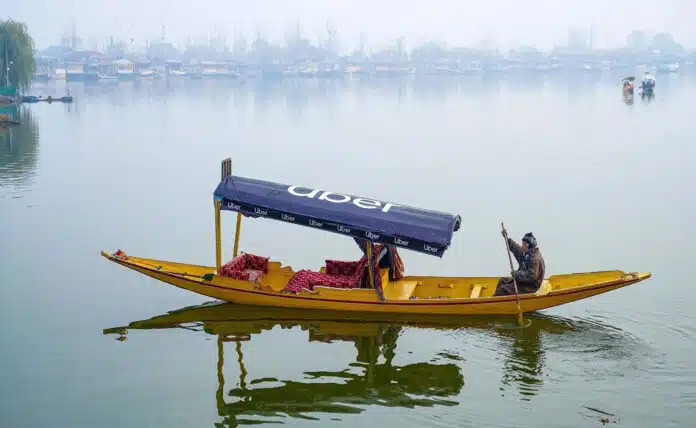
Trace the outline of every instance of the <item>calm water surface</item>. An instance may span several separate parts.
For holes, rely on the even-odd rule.
[[[617,81],[586,80],[462,81],[288,82],[264,85],[229,82],[137,82],[101,85],[70,84],[76,104],[28,105],[14,112],[24,125],[0,131],[0,426],[17,427],[230,426],[277,422],[293,426],[506,427],[594,427],[605,421],[628,427],[688,427],[696,414],[696,316],[692,277],[696,205],[693,195],[696,125],[692,115],[696,78],[660,77],[658,97],[651,103],[623,104]],[[122,249],[131,254],[210,265],[214,263],[213,191],[219,178],[219,161],[231,155],[235,174],[375,197],[462,214],[463,226],[443,260],[402,251],[407,272],[440,275],[503,275],[509,268],[498,226],[503,220],[516,238],[533,230],[546,259],[548,274],[609,269],[652,271],[650,281],[529,317],[532,325],[522,330],[508,329],[510,319],[475,319],[464,325],[338,319],[334,316],[211,304],[197,308],[209,299],[155,281],[107,262],[98,251]],[[318,268],[326,258],[358,259],[354,242],[308,229],[245,219],[240,249],[272,257],[297,267]],[[224,217],[225,259],[231,258],[234,215]],[[64,86],[35,87],[32,93],[63,95]]]

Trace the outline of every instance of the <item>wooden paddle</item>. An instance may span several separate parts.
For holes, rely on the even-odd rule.
[[[523,324],[523,316],[521,308],[519,294],[516,281],[513,275],[512,277],[513,283],[516,296],[518,315],[518,321],[520,326],[524,325]],[[509,246],[507,232],[502,221],[501,226],[503,232],[503,236],[505,241],[508,257],[510,266],[510,270],[513,272],[514,268],[512,260],[511,251]]]

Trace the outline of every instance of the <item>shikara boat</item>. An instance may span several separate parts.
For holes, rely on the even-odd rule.
[[[288,185],[231,175],[231,161],[228,157],[222,164],[222,179],[213,193],[216,233],[216,266],[212,267],[136,257],[121,251],[100,253],[107,259],[146,275],[178,287],[220,300],[241,304],[327,310],[415,314],[468,315],[518,314],[516,296],[493,296],[499,277],[464,277],[406,276],[397,247],[439,257],[444,255],[461,223],[460,215],[407,206],[385,201],[293,185]],[[358,261],[326,260],[320,271],[298,270],[266,257],[238,251],[242,217],[265,218],[339,234],[355,240],[365,255]],[[565,304],[624,287],[649,278],[650,272],[603,271],[554,275],[547,278],[537,292],[519,295],[521,312],[530,312]],[[223,265],[221,258],[221,238],[220,217],[222,211],[237,211],[237,218],[233,259]]]

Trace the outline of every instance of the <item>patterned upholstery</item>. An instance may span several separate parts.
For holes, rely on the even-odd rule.
[[[359,284],[359,276],[351,277],[352,276],[333,275],[325,273],[312,271],[303,269],[297,272],[288,282],[283,291],[287,292],[298,293],[304,289],[313,290],[314,286],[318,285],[336,288],[357,288]]]
[[[396,280],[403,278],[405,270],[405,266],[396,248],[397,247],[393,247],[394,262],[393,279]]]
[[[352,276],[355,275],[357,270],[361,263],[359,260],[358,262],[352,261],[348,261],[326,260],[326,273],[330,275]]]
[[[364,255],[359,261],[348,261],[326,260],[326,268],[324,273],[307,270],[300,270],[290,279],[282,291],[293,293],[298,293],[304,289],[309,290],[313,290],[316,285],[337,288],[359,288],[363,281],[370,285],[367,266],[367,259]],[[396,251],[394,253],[394,265],[395,263],[394,276],[397,279],[403,277],[403,262]],[[384,247],[384,245],[378,244],[374,246],[374,265],[377,266],[377,257]],[[375,287],[381,287],[381,277],[377,273]]]
[[[263,274],[268,273],[268,262],[269,258],[259,256],[246,253],[242,253],[221,267],[217,273],[219,276],[248,281],[258,281]]]
[[[120,249],[119,249],[112,255],[116,258],[118,258],[124,260],[128,260],[128,257],[125,252],[124,252]]]

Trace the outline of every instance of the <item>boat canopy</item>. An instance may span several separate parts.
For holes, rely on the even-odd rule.
[[[442,257],[450,244],[453,233],[460,229],[461,219],[459,215],[417,208],[368,198],[293,185],[289,185],[236,176],[226,175],[214,191],[214,199],[220,201],[222,210],[235,211],[250,217],[263,217],[306,226],[366,240],[375,243],[391,245],[435,256]]]

